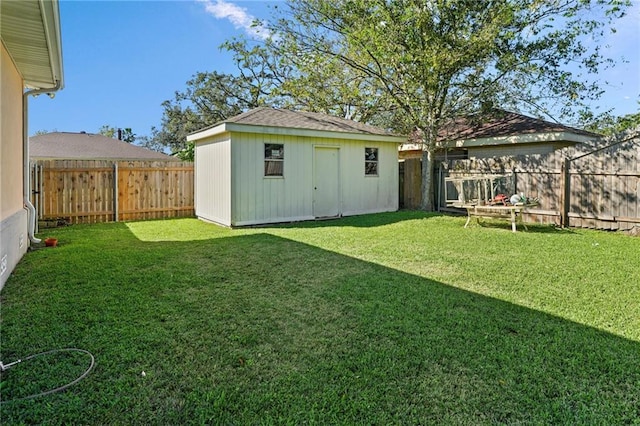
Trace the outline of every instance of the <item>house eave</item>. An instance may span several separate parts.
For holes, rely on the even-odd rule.
[[[369,133],[364,133],[342,132],[299,128],[272,126],[252,125],[236,123],[223,123],[213,127],[197,132],[187,136],[187,141],[195,141],[214,136],[227,132],[279,135],[320,138],[327,139],[338,139],[359,140],[400,144],[406,141],[406,137],[402,136],[373,134]]]
[[[464,148],[490,146],[526,144],[535,143],[547,143],[556,142],[565,143],[568,145],[593,141],[596,137],[581,135],[570,132],[551,132],[547,133],[537,133],[495,137],[460,140],[443,143],[445,147],[451,147]]]
[[[61,89],[64,85],[60,20],[58,0],[24,0],[20,1],[0,1],[0,37],[2,42],[23,79],[26,88],[35,89]]]

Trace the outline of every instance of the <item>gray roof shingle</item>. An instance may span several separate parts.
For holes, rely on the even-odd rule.
[[[590,137],[599,137],[599,135],[583,130],[508,111],[500,110],[496,110],[493,115],[476,121],[474,117],[466,118],[459,118],[443,126],[438,135],[438,140],[462,140],[486,138],[510,136],[539,133],[572,133],[578,135]]]
[[[65,159],[88,160],[113,160],[136,161],[180,161],[174,157],[99,134],[62,132],[54,132],[35,136],[29,138],[30,159]]]
[[[286,110],[267,107],[259,107],[227,119],[210,127],[214,127],[224,123],[234,123],[248,125],[302,129],[335,132],[378,135],[383,136],[395,136],[386,130],[354,121],[318,113]]]

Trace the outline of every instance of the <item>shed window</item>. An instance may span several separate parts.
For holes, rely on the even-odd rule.
[[[264,176],[283,176],[284,152],[284,144],[265,144],[264,147],[265,147]]]
[[[378,176],[378,148],[365,148],[365,175],[372,176]]]

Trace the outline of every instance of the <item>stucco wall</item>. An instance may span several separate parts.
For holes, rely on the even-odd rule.
[[[0,181],[1,195],[0,220],[4,220],[23,208],[22,195],[22,80],[4,46],[0,44],[2,52],[0,59],[0,80],[1,84],[0,99]]]
[[[0,182],[0,289],[4,285],[10,273],[27,249],[26,235],[27,231],[27,217],[26,212],[23,208],[22,193],[22,184],[23,180],[22,171],[22,102],[23,82],[4,46],[0,42]]]

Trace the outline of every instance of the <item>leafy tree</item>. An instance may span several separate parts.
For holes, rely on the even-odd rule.
[[[108,125],[102,125],[98,131],[98,133],[102,135],[110,138],[114,138],[116,134],[117,130],[116,128]]]
[[[194,161],[195,159],[195,143],[192,141],[186,143],[185,147],[178,151],[173,154],[183,161]]]
[[[589,124],[586,128],[587,130],[609,136],[615,134],[631,129],[640,129],[640,112],[628,114],[623,116],[615,117],[607,115]]]
[[[137,136],[133,132],[131,128],[126,128],[122,129],[107,125],[103,125],[98,131],[98,133],[104,136],[111,138],[117,138],[120,131],[120,140],[129,143],[134,143]]]
[[[357,70],[346,67],[337,59],[318,56],[303,57],[301,54],[292,61],[292,67],[297,71],[282,83],[279,90],[287,95],[284,102],[285,106],[294,109],[314,112],[318,112],[388,128],[394,126],[393,115],[394,106],[385,96],[381,96],[381,89],[367,76]]]
[[[260,81],[263,95],[263,104],[275,107],[322,113],[388,127],[391,123],[388,118],[394,107],[381,97],[366,75],[347,67],[338,59],[296,50],[296,46],[288,45],[289,50],[283,51],[278,38],[267,39],[260,44],[245,38],[235,38],[224,43],[222,47],[233,53],[239,72],[247,81]]]
[[[187,135],[203,128],[210,126],[231,116],[236,115],[248,109],[263,105],[265,93],[260,84],[245,75],[237,76],[215,72],[198,72],[187,83],[186,89],[181,92],[177,91],[173,100],[167,100],[162,103],[163,115],[160,129],[154,127],[151,131],[151,137],[146,140],[148,143],[169,148],[173,154],[187,149],[186,140]]]
[[[160,128],[152,128],[152,134],[144,142],[157,146],[167,147],[182,159],[193,160],[194,146],[185,142],[188,134],[213,125],[230,117],[259,106],[280,106],[280,94],[276,89],[281,85],[288,70],[283,64],[271,55],[271,50],[242,39],[232,39],[220,46],[233,54],[232,60],[238,69],[234,75],[216,72],[198,72],[187,82],[185,91],[175,91],[174,99],[163,102],[163,115]]]
[[[32,136],[37,136],[44,135],[50,133],[58,132],[58,130],[56,129],[50,130],[52,131],[42,129],[40,130],[36,130],[38,131],[34,132]]]
[[[388,124],[389,105],[381,106],[383,98],[375,95],[361,77],[337,61],[329,62],[323,57],[314,62],[306,58],[298,62],[294,55],[279,55],[274,40],[268,40],[262,45],[246,39],[238,38],[227,41],[221,47],[232,53],[237,70],[235,74],[226,74],[215,72],[199,72],[188,81],[186,89],[175,93],[174,99],[163,102],[163,115],[160,128],[152,128],[151,136],[139,138],[142,145],[158,150],[166,146],[176,155],[187,160],[193,160],[194,146],[186,142],[187,135],[245,111],[260,106],[268,106],[327,113],[367,122]],[[322,76],[307,71],[314,68],[323,70]]]
[[[166,147],[161,144],[155,139],[150,136],[144,135],[146,136],[142,136],[136,137],[136,145],[155,151],[159,152],[166,153]]]
[[[619,117],[616,121],[616,125],[612,133],[618,133],[630,129],[640,129],[640,112],[629,114]]]
[[[590,102],[602,94],[594,76],[604,67],[612,63],[602,55],[597,41],[613,21],[624,14],[628,1],[578,0],[496,0],[489,2],[470,0],[297,0],[288,2],[288,8],[270,29],[281,55],[295,57],[295,62],[308,61],[322,63],[322,57],[332,67],[341,66],[360,79],[367,96],[382,97],[381,105],[393,105],[392,115],[399,129],[416,128],[422,136],[423,154],[423,209],[433,210],[434,190],[432,175],[438,135],[447,121],[461,115],[494,110],[493,105],[532,114],[566,118],[588,113]],[[320,65],[303,68],[308,81],[318,82],[325,76]]]

